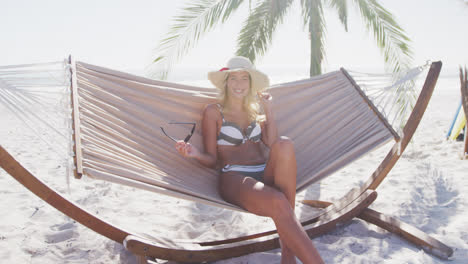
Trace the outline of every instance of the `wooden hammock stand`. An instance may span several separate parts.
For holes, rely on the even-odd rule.
[[[200,262],[206,262],[236,257],[256,252],[268,251],[279,247],[279,238],[276,231],[272,231],[219,241],[186,243],[179,245],[170,241],[132,233],[111,224],[90,213],[52,189],[29,172],[0,145],[0,164],[3,169],[32,192],[51,205],[68,216],[98,233],[125,246],[128,250],[137,255],[140,262],[145,263],[152,258],[163,259],[189,263]],[[434,62],[431,66],[416,104],[403,131],[403,137],[392,148],[376,170],[360,188],[353,189],[335,203],[320,201],[302,201],[311,206],[324,208],[320,215],[306,221],[302,223],[308,235],[312,238],[322,235],[336,228],[338,224],[346,222],[355,217],[360,218],[398,235],[408,240],[429,253],[443,259],[449,258],[453,253],[452,249],[422,231],[399,220],[368,208],[377,196],[376,189],[381,183],[399,159],[416,130],[426,109],[436,84],[442,66],[442,62]]]

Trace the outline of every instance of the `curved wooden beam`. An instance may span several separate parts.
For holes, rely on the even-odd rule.
[[[370,189],[375,190],[381,183],[399,159],[402,153],[403,153],[415,132],[423,116],[433,92],[442,67],[442,62],[438,61],[431,64],[430,68],[421,92],[410,116],[403,130],[400,141],[394,145],[380,165],[367,181],[364,185],[366,189]]]
[[[409,143],[419,124],[427,107],[437,82],[442,66],[442,62],[438,61],[432,63],[420,94],[411,114],[403,130],[403,134],[401,140],[394,145],[380,165],[363,186],[366,189],[375,190],[382,182],[399,159]],[[444,244],[428,235],[416,228],[408,225],[395,218],[390,217],[369,209],[364,212],[360,217],[369,222],[375,224],[408,240],[421,247],[428,252],[437,256],[445,259],[449,257],[453,254],[453,250]]]
[[[15,179],[40,198],[61,212],[94,231],[110,239],[123,244],[124,240],[130,233],[112,225],[96,216],[88,212],[76,204],[70,201],[48,186],[29,172],[17,161],[0,145],[0,166]]]
[[[238,242],[211,246],[209,242],[204,245],[195,242],[185,243],[185,247],[181,248],[172,241],[159,239],[163,244],[156,239],[146,239],[126,231],[111,224],[90,213],[61,195],[29,172],[0,145],[0,166],[8,173],[29,190],[58,210],[94,231],[112,240],[126,245],[129,250],[137,254],[163,259],[187,262],[217,260],[278,248],[279,246],[277,234],[264,235],[253,240],[245,240]],[[342,202],[330,207],[320,216],[304,223],[307,233],[312,237],[325,233],[334,228],[339,223],[347,221],[355,217],[375,200],[377,194],[373,191],[361,193],[358,189],[349,193]]]
[[[257,252],[262,252],[278,248],[279,246],[279,238],[277,234],[275,234],[255,239],[236,242],[226,245],[226,244],[210,246],[202,246],[199,244],[185,244],[184,247],[174,248],[176,247],[168,248],[165,241],[157,241],[159,239],[138,237],[133,235],[126,238],[124,244],[127,249],[137,255],[142,255],[162,259],[168,259],[180,262],[190,262],[188,263],[208,261],[208,262],[240,256]],[[317,222],[304,227],[308,235],[312,238],[328,232],[333,229],[340,223],[346,222],[360,214],[366,208],[377,198],[377,192],[369,190],[364,193],[351,203],[343,208],[334,210],[320,217]]]
[[[424,84],[415,106],[403,130],[403,134],[401,140],[394,145],[380,165],[362,187],[362,191],[367,190],[375,190],[382,182],[399,159],[409,143],[417,128],[423,116],[433,92],[443,63],[439,62],[432,62]],[[448,258],[453,254],[453,250],[449,247],[420,230],[405,223],[395,218],[391,217],[370,209],[366,209],[358,217],[362,219],[398,235],[404,238],[427,251],[427,252],[444,259]],[[314,207],[325,208],[333,203],[328,202],[307,200],[302,202]]]

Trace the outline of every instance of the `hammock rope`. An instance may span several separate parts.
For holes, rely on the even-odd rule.
[[[384,74],[366,73],[355,71],[350,71],[350,73],[369,99],[373,102],[379,110],[387,119],[392,126],[398,131],[401,137],[401,130],[413,108],[417,98],[417,91],[415,91],[415,80],[424,72],[426,72],[431,64],[431,61],[427,61],[424,65],[420,65],[398,75],[392,74]]]
[[[0,103],[31,132],[49,147],[49,149],[59,157],[71,157],[73,155],[71,137],[72,130],[71,125],[70,96],[70,66],[64,61],[55,61],[57,62],[1,66],[0,67]],[[73,161],[71,158],[66,162],[67,170],[66,180],[69,187],[69,177],[73,172]]]

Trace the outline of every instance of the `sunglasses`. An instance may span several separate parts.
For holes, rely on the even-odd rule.
[[[186,136],[184,140],[182,140],[186,143],[189,141],[193,134],[195,130],[196,124],[195,122],[170,122],[167,124],[174,125],[172,124],[181,125],[192,125],[192,128],[190,134]],[[178,140],[172,137],[166,133],[163,127],[160,127],[165,136],[166,136],[175,142],[179,141]]]

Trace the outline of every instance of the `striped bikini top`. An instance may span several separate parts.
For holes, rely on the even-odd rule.
[[[261,129],[260,124],[254,121],[247,127],[245,135],[237,124],[233,122],[226,121],[222,112],[220,104],[218,105],[223,122],[221,127],[220,132],[217,138],[217,144],[220,145],[238,146],[244,143],[248,140],[255,142],[259,142],[261,138]]]

